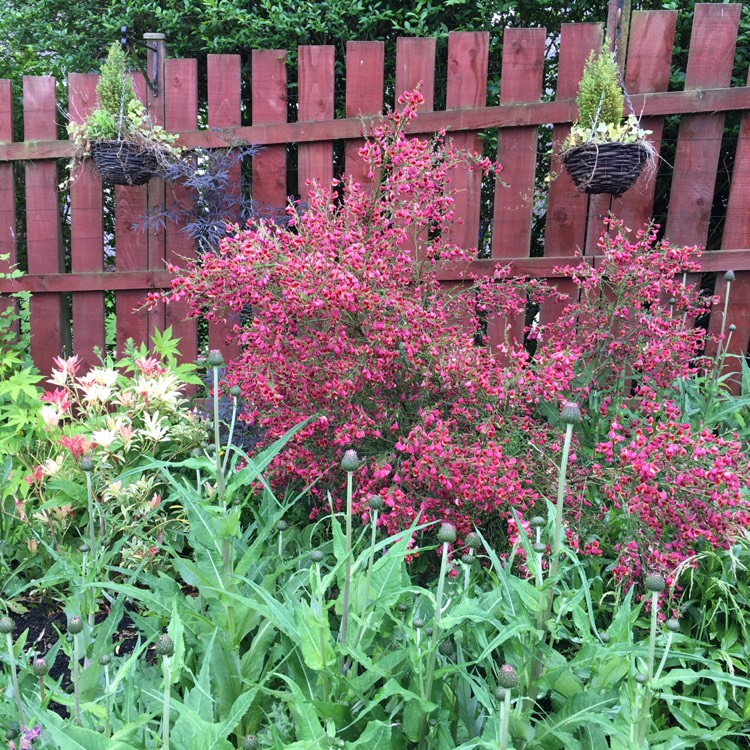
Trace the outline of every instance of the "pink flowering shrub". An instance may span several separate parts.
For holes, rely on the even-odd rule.
[[[564,352],[565,362],[575,361],[573,381],[564,376],[562,389],[568,389],[575,400],[583,401],[593,389],[622,395],[628,380],[658,388],[670,388],[676,379],[689,377],[697,368],[696,356],[703,348],[705,330],[695,326],[696,319],[707,311],[711,301],[701,297],[698,288],[684,284],[684,274],[701,270],[695,259],[700,253],[697,247],[674,246],[665,241],[657,241],[657,226],[638,231],[635,241],[630,241],[621,222],[609,218],[597,248],[602,257],[595,268],[587,262],[558,269],[572,278],[578,288],[578,300],[567,306],[558,320],[546,327],[542,335],[545,341],[536,360],[536,370],[543,372],[552,364],[555,376],[561,374],[555,364]]]
[[[247,322],[233,330],[242,355],[229,366],[225,386],[238,385],[250,407],[242,417],[275,438],[311,415],[315,416],[273,463],[271,480],[282,486],[290,482],[311,486],[321,502],[343,484],[339,463],[344,450],[355,447],[364,462],[356,477],[358,507],[367,515],[367,498],[379,493],[386,503],[379,522],[390,532],[404,527],[416,519],[450,521],[462,537],[475,525],[485,529],[502,526],[512,541],[516,533],[512,509],[527,519],[554,498],[564,429],[559,422],[560,404],[572,399],[583,406],[584,422],[576,431],[570,470],[568,543],[596,556],[605,548],[621,557],[628,573],[636,569],[621,541],[610,534],[623,514],[648,566],[664,568],[690,553],[695,537],[684,524],[694,511],[707,529],[716,519],[694,497],[700,487],[707,497],[717,484],[705,458],[699,469],[687,447],[671,456],[674,466],[658,468],[666,484],[682,473],[691,476],[681,497],[685,509],[669,516],[652,507],[662,527],[645,511],[649,501],[631,494],[641,458],[618,447],[610,456],[603,447],[612,431],[631,441],[631,432],[619,433],[623,403],[637,415],[629,430],[643,429],[649,416],[630,395],[658,393],[666,406],[673,382],[694,372],[704,332],[692,325],[707,305],[680,277],[693,269],[695,248],[672,247],[644,231],[632,242],[617,222],[609,222],[599,247],[604,261],[568,269],[580,292],[553,323],[526,331],[536,345],[533,355],[511,335],[511,322],[526,313],[528,302],[561,301],[561,295],[543,281],[513,278],[499,268],[492,277],[442,289],[437,274],[442,263],[467,264],[475,255],[448,242],[447,230],[453,218],[452,173],[462,164],[487,171],[499,168],[485,160],[457,153],[441,134],[432,142],[406,137],[401,125],[416,115],[418,92],[404,95],[404,111],[388,116],[362,150],[374,184],[366,188],[352,182],[313,187],[306,211],[290,205],[287,226],[261,220],[225,239],[217,255],[205,255],[176,271],[169,298],[187,301],[194,314],[216,321],[246,313]],[[680,431],[737,478],[720,511],[728,537],[746,517],[747,500],[737,489],[747,477],[737,445],[678,425],[678,417],[671,413],[663,440]],[[479,318],[504,322],[507,336],[499,358],[478,340]],[[711,544],[722,541],[700,533]]]
[[[475,318],[477,301],[469,294],[449,294],[440,287],[436,272],[440,262],[468,262],[474,255],[448,242],[446,233],[452,219],[453,194],[449,187],[451,173],[467,160],[439,135],[434,142],[406,138],[401,124],[414,117],[421,95],[406,95],[404,110],[378,127],[362,152],[376,178],[373,190],[351,182],[338,186],[340,193],[315,185],[304,213],[290,206],[288,226],[262,220],[223,242],[219,255],[205,255],[172,284],[172,298],[188,300],[197,314],[204,310],[210,320],[252,308],[251,321],[235,332],[243,354],[228,370],[227,385],[238,385],[251,406],[243,419],[260,425],[274,438],[314,413],[318,415],[275,462],[274,473],[282,481],[298,480],[304,485],[316,481],[321,496],[339,481],[335,473],[344,450],[353,446],[368,463],[358,475],[360,500],[381,491],[391,512],[382,515],[387,528],[399,528],[421,511],[425,519],[445,517],[466,533],[479,511],[494,512],[498,495],[514,494],[520,508],[537,498],[525,469],[519,466],[508,435],[497,429],[506,395],[504,375],[486,349],[473,346],[475,331],[461,322]],[[541,284],[520,280],[498,286],[481,301],[485,310],[503,310],[508,316],[524,314],[527,294],[541,293]],[[472,169],[494,170],[488,161],[469,157]]]

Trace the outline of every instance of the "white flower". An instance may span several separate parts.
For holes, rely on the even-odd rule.
[[[40,408],[40,415],[47,429],[49,429],[58,426],[61,417],[61,413],[55,405],[50,404],[46,404]]]
[[[102,368],[95,368],[90,373],[93,377],[94,382],[100,385],[106,386],[110,388],[115,385],[119,376],[115,370]]]
[[[118,434],[118,429],[101,429],[94,431],[91,435],[91,442],[106,450],[111,446]]]
[[[112,392],[110,387],[96,383],[94,383],[88,386],[84,385],[80,386],[83,392],[83,400],[93,405],[99,402],[103,404],[106,404]]]
[[[175,405],[181,401],[180,385],[175,376],[168,372],[164,372],[154,377],[145,376],[138,378],[134,385],[136,391],[143,399],[147,403],[154,401],[158,401],[168,405]]]
[[[141,432],[144,436],[157,442],[163,438],[168,432],[168,426],[162,426],[161,422],[164,418],[160,416],[158,410],[152,414],[145,413],[143,417],[144,422],[144,426]]]
[[[56,458],[48,458],[42,466],[42,473],[47,476],[54,477],[61,468],[65,459],[65,454],[61,454]]]

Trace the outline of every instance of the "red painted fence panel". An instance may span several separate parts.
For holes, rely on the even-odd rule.
[[[208,55],[206,103],[198,101],[199,61],[164,59],[164,41],[158,34],[149,39],[149,60],[159,68],[160,91],[152,92],[140,74],[133,75],[137,90],[154,120],[181,134],[186,143],[221,148],[225,143],[214,129],[266,145],[252,160],[252,195],[262,215],[275,216],[287,201],[288,155],[297,153],[297,197],[306,200],[308,179],[329,183],[334,174],[334,153],[344,157],[337,167],[365,184],[369,179],[359,155],[363,118],[382,112],[389,80],[395,81],[395,97],[419,84],[425,100],[413,134],[444,126],[459,147],[481,151],[480,130],[499,127],[497,156],[505,168],[494,190],[489,255],[472,263],[472,273],[491,273],[496,264],[510,263],[517,271],[549,279],[568,295],[575,291],[571,281],[552,271],[581,252],[593,256],[603,217],[610,209],[635,230],[654,213],[655,178],[646,174],[620,199],[578,193],[555,155],[551,164],[554,179],[545,194],[537,169],[540,128],[551,122],[554,147],[558,149],[575,117],[574,99],[585,60],[602,42],[601,24],[563,25],[554,101],[541,101],[548,35],[544,29],[507,29],[504,35],[499,104],[486,102],[489,38],[485,32],[449,33],[446,59],[436,68],[436,39],[397,39],[395,71],[385,71],[383,42],[350,42],[346,49],[341,118],[334,118],[337,85],[336,50],[329,46],[300,46],[296,102],[288,103],[287,60],[284,50],[252,51],[248,98],[242,100],[241,61],[239,55]],[[197,354],[196,326],[181,305],[147,311],[139,307],[149,291],[169,284],[165,264],[194,254],[194,244],[177,226],[142,228],[147,212],[178,201],[188,205],[191,197],[183,185],[167,186],[159,178],[142,187],[102,187],[92,171],[82,169],[70,188],[71,247],[63,249],[58,159],[70,153],[68,143],[59,140],[54,80],[28,77],[24,82],[24,144],[13,143],[10,81],[0,81],[0,253],[16,254],[14,161],[24,160],[27,222],[24,235],[29,274],[22,284],[35,293],[31,304],[32,354],[43,371],[49,371],[52,357],[71,347],[90,364],[94,346],[103,347],[105,290],[116,289],[117,347],[120,351],[126,338],[146,343],[155,328],[172,325],[187,360]],[[743,115],[720,249],[704,254],[703,270],[718,272],[716,293],[724,293],[723,273],[730,264],[736,274],[727,322],[736,326],[731,345],[733,355],[747,350],[750,324],[750,87],[730,87],[740,9],[738,4],[696,5],[684,92],[668,92],[677,14],[671,11],[635,12],[632,18],[624,79],[658,150],[666,114],[681,116],[665,231],[670,240],[687,244],[703,243],[708,238],[720,150],[726,111],[740,109]],[[479,174],[463,170],[454,175],[456,223],[450,237],[465,248],[480,245],[480,211],[484,211]],[[95,102],[95,76],[72,74],[68,78],[71,118],[80,121]],[[231,358],[238,350],[226,344],[227,327],[211,327],[208,344]],[[436,72],[446,65],[446,110],[436,113]],[[543,257],[530,257],[532,229],[534,221],[544,222]],[[497,348],[506,334],[504,320],[489,325],[490,343]],[[544,304],[537,320],[543,324],[559,316],[561,304]],[[464,284],[460,269],[447,269],[440,275],[447,287]],[[108,210],[114,210],[114,247],[101,225]],[[0,279],[0,293],[23,288],[19,282]],[[197,131],[201,108],[206,107],[209,131]],[[723,315],[716,313],[709,324],[712,334],[720,332]],[[229,191],[240,191],[240,167],[235,168]],[[103,272],[107,254],[114,252],[114,269]],[[668,176],[669,165],[659,163],[660,185]],[[523,321],[516,321],[509,332],[520,339]],[[67,293],[72,293],[72,311],[66,309]]]
[[[71,273],[90,273],[104,270],[102,184],[91,163],[79,166],[71,178],[70,194],[71,208]],[[73,293],[72,305],[73,350],[80,358],[85,369],[97,364],[93,349],[105,350],[104,310],[104,293],[99,291]],[[96,87],[99,76],[72,74],[69,79],[69,106],[71,122],[83,122],[88,114],[96,105]]]
[[[16,197],[14,171],[14,166],[12,162],[0,163],[0,274],[8,274],[16,263]],[[0,80],[0,142],[11,142],[13,138],[13,114],[11,81],[6,80]],[[13,303],[7,299],[0,297],[0,313]]]
[[[57,163],[52,160],[41,160],[26,164],[26,205],[28,268],[30,274],[58,273],[62,271],[62,245],[58,191]],[[30,303],[31,355],[41,372],[51,372],[53,357],[62,353],[63,329],[61,296],[57,293],[34,294]],[[24,140],[56,139],[57,135],[56,80],[49,77],[27,77],[23,80],[24,110]]]

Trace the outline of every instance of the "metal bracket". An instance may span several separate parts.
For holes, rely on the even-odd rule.
[[[152,60],[152,74],[150,77],[144,66],[140,65],[138,66],[151,90],[153,96],[158,98],[158,91],[159,49],[157,45],[150,46],[147,42],[134,42],[133,44],[137,44],[144,47],[148,50],[154,53]],[[127,34],[127,27],[122,25],[120,43],[124,51],[131,45],[128,41]]]

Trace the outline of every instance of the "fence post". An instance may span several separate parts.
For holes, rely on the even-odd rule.
[[[147,75],[149,86],[149,110],[152,106],[158,111],[151,115],[158,121],[163,121],[165,110],[165,99],[164,95],[165,85],[165,71],[166,49],[165,33],[144,33],[143,37],[147,50]]]
[[[147,105],[149,116],[154,124],[164,126],[166,118],[166,98],[165,93],[166,71],[166,59],[167,51],[164,33],[144,33],[143,37],[147,50]],[[147,231],[147,270],[164,270],[166,262],[165,230],[152,222]],[[160,177],[149,181],[147,199],[147,212],[149,216],[162,209],[166,203],[165,183]],[[155,328],[162,331],[166,328],[166,314],[165,305],[161,303],[148,314],[148,334],[149,340]]]

